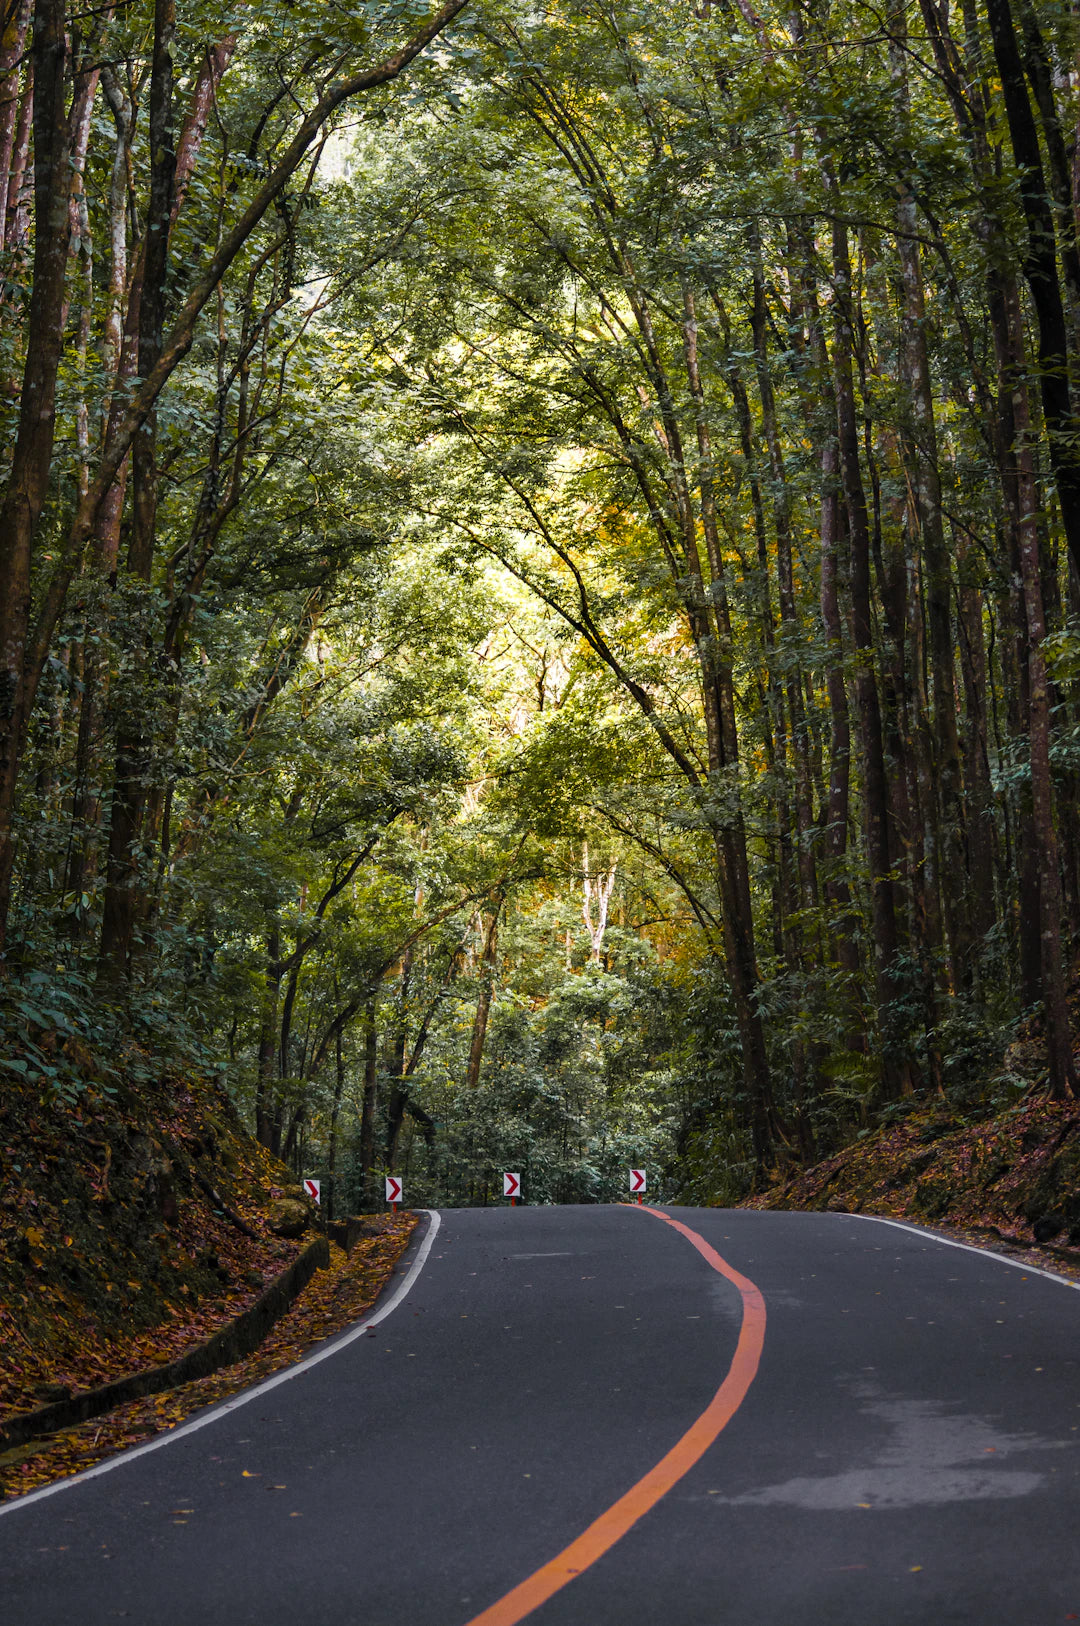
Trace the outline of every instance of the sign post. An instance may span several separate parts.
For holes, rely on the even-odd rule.
[[[503,1195],[510,1198],[512,1206],[516,1207],[520,1188],[520,1174],[504,1172],[503,1177]]]
[[[320,1205],[321,1201],[320,1193],[321,1191],[321,1183],[319,1179],[306,1178],[302,1181],[305,1193],[316,1205]]]
[[[642,1204],[642,1195],[645,1191],[647,1183],[645,1170],[630,1168],[629,1173],[629,1186],[631,1194],[636,1196],[638,1204]]]
[[[387,1175],[385,1181],[385,1198],[392,1208],[396,1212],[402,1201],[403,1181],[402,1177]]]

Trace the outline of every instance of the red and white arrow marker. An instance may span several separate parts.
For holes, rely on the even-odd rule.
[[[511,1199],[512,1206],[516,1206],[518,1196],[520,1192],[520,1175],[516,1173],[503,1172],[503,1195]]]
[[[403,1178],[387,1175],[385,1181],[385,1200],[395,1208],[402,1202]]]
[[[303,1182],[304,1190],[307,1196],[317,1204],[320,1204],[321,1182],[316,1179],[305,1178]]]
[[[629,1169],[629,1187],[632,1195],[636,1195],[639,1205],[642,1200],[641,1194],[645,1192],[647,1183],[645,1169]]]

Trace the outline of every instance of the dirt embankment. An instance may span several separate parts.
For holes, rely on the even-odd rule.
[[[311,1213],[289,1171],[247,1135],[226,1095],[211,1082],[168,1076],[112,1093],[91,1082],[67,1100],[19,1080],[5,1083],[0,1100],[0,1415],[22,1412],[140,1368],[166,1362],[245,1311],[301,1250]]]
[[[1035,1093],[994,1118],[973,1122],[957,1115],[941,1104],[911,1114],[900,1124],[872,1133],[803,1173],[748,1201],[746,1206],[860,1212],[955,1228],[984,1236],[1000,1236],[1021,1247],[1039,1245],[1067,1259],[1073,1252],[1080,1263],[1080,1105],[1057,1104]]]
[[[0,1498],[17,1495],[75,1472],[182,1422],[189,1413],[232,1394],[298,1359],[313,1345],[355,1322],[379,1297],[409,1242],[416,1215],[374,1215],[321,1233],[318,1215],[289,1170],[248,1135],[226,1093],[206,1079],[154,1072],[146,1055],[137,1055],[127,1076],[123,1065],[108,1068],[107,1077],[140,1081],[105,1085],[89,1052],[79,1052],[86,1077],[77,1078],[69,1057],[63,1089],[21,1076],[0,1085]],[[207,1374],[180,1381],[190,1368]]]
[[[365,1223],[364,1234],[349,1253],[331,1242],[329,1268],[319,1269],[288,1313],[276,1325],[255,1352],[242,1361],[169,1391],[133,1400],[104,1415],[0,1453],[0,1500],[17,1496],[86,1469],[124,1449],[177,1427],[193,1412],[230,1397],[300,1359],[314,1346],[358,1321],[377,1301],[409,1243],[418,1216],[409,1213],[374,1217]]]

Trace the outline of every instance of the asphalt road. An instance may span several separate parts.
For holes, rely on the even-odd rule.
[[[622,1207],[448,1211],[406,1298],[376,1327],[291,1379],[150,1452],[118,1459],[112,1470],[0,1510],[0,1620],[24,1626],[469,1626],[559,1553],[653,1468],[708,1410],[747,1331],[746,1295],[661,1218]],[[903,1229],[844,1215],[668,1209],[762,1292],[768,1319],[760,1366],[732,1416],[699,1460],[599,1558],[527,1616],[531,1626],[1049,1626],[1080,1617],[1080,1291]]]

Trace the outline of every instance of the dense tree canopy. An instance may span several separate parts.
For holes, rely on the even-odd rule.
[[[382,1169],[405,1170],[415,1199],[488,1201],[501,1168],[521,1168],[534,1201],[611,1198],[640,1161],[688,1194],[733,1197],[937,1093],[979,1112],[1028,1087],[1001,1060],[1020,1019],[1038,1015],[1052,1095],[1077,1093],[1067,981],[1080,921],[1080,166],[1080,24],[1057,0],[683,4],[453,0],[448,6],[149,2],[84,9],[61,0],[4,0],[0,64],[0,339],[4,493],[0,527],[0,894],[8,1064],[64,1097],[123,1044],[220,1072],[263,1143],[327,1182],[337,1208],[377,1200]]]

